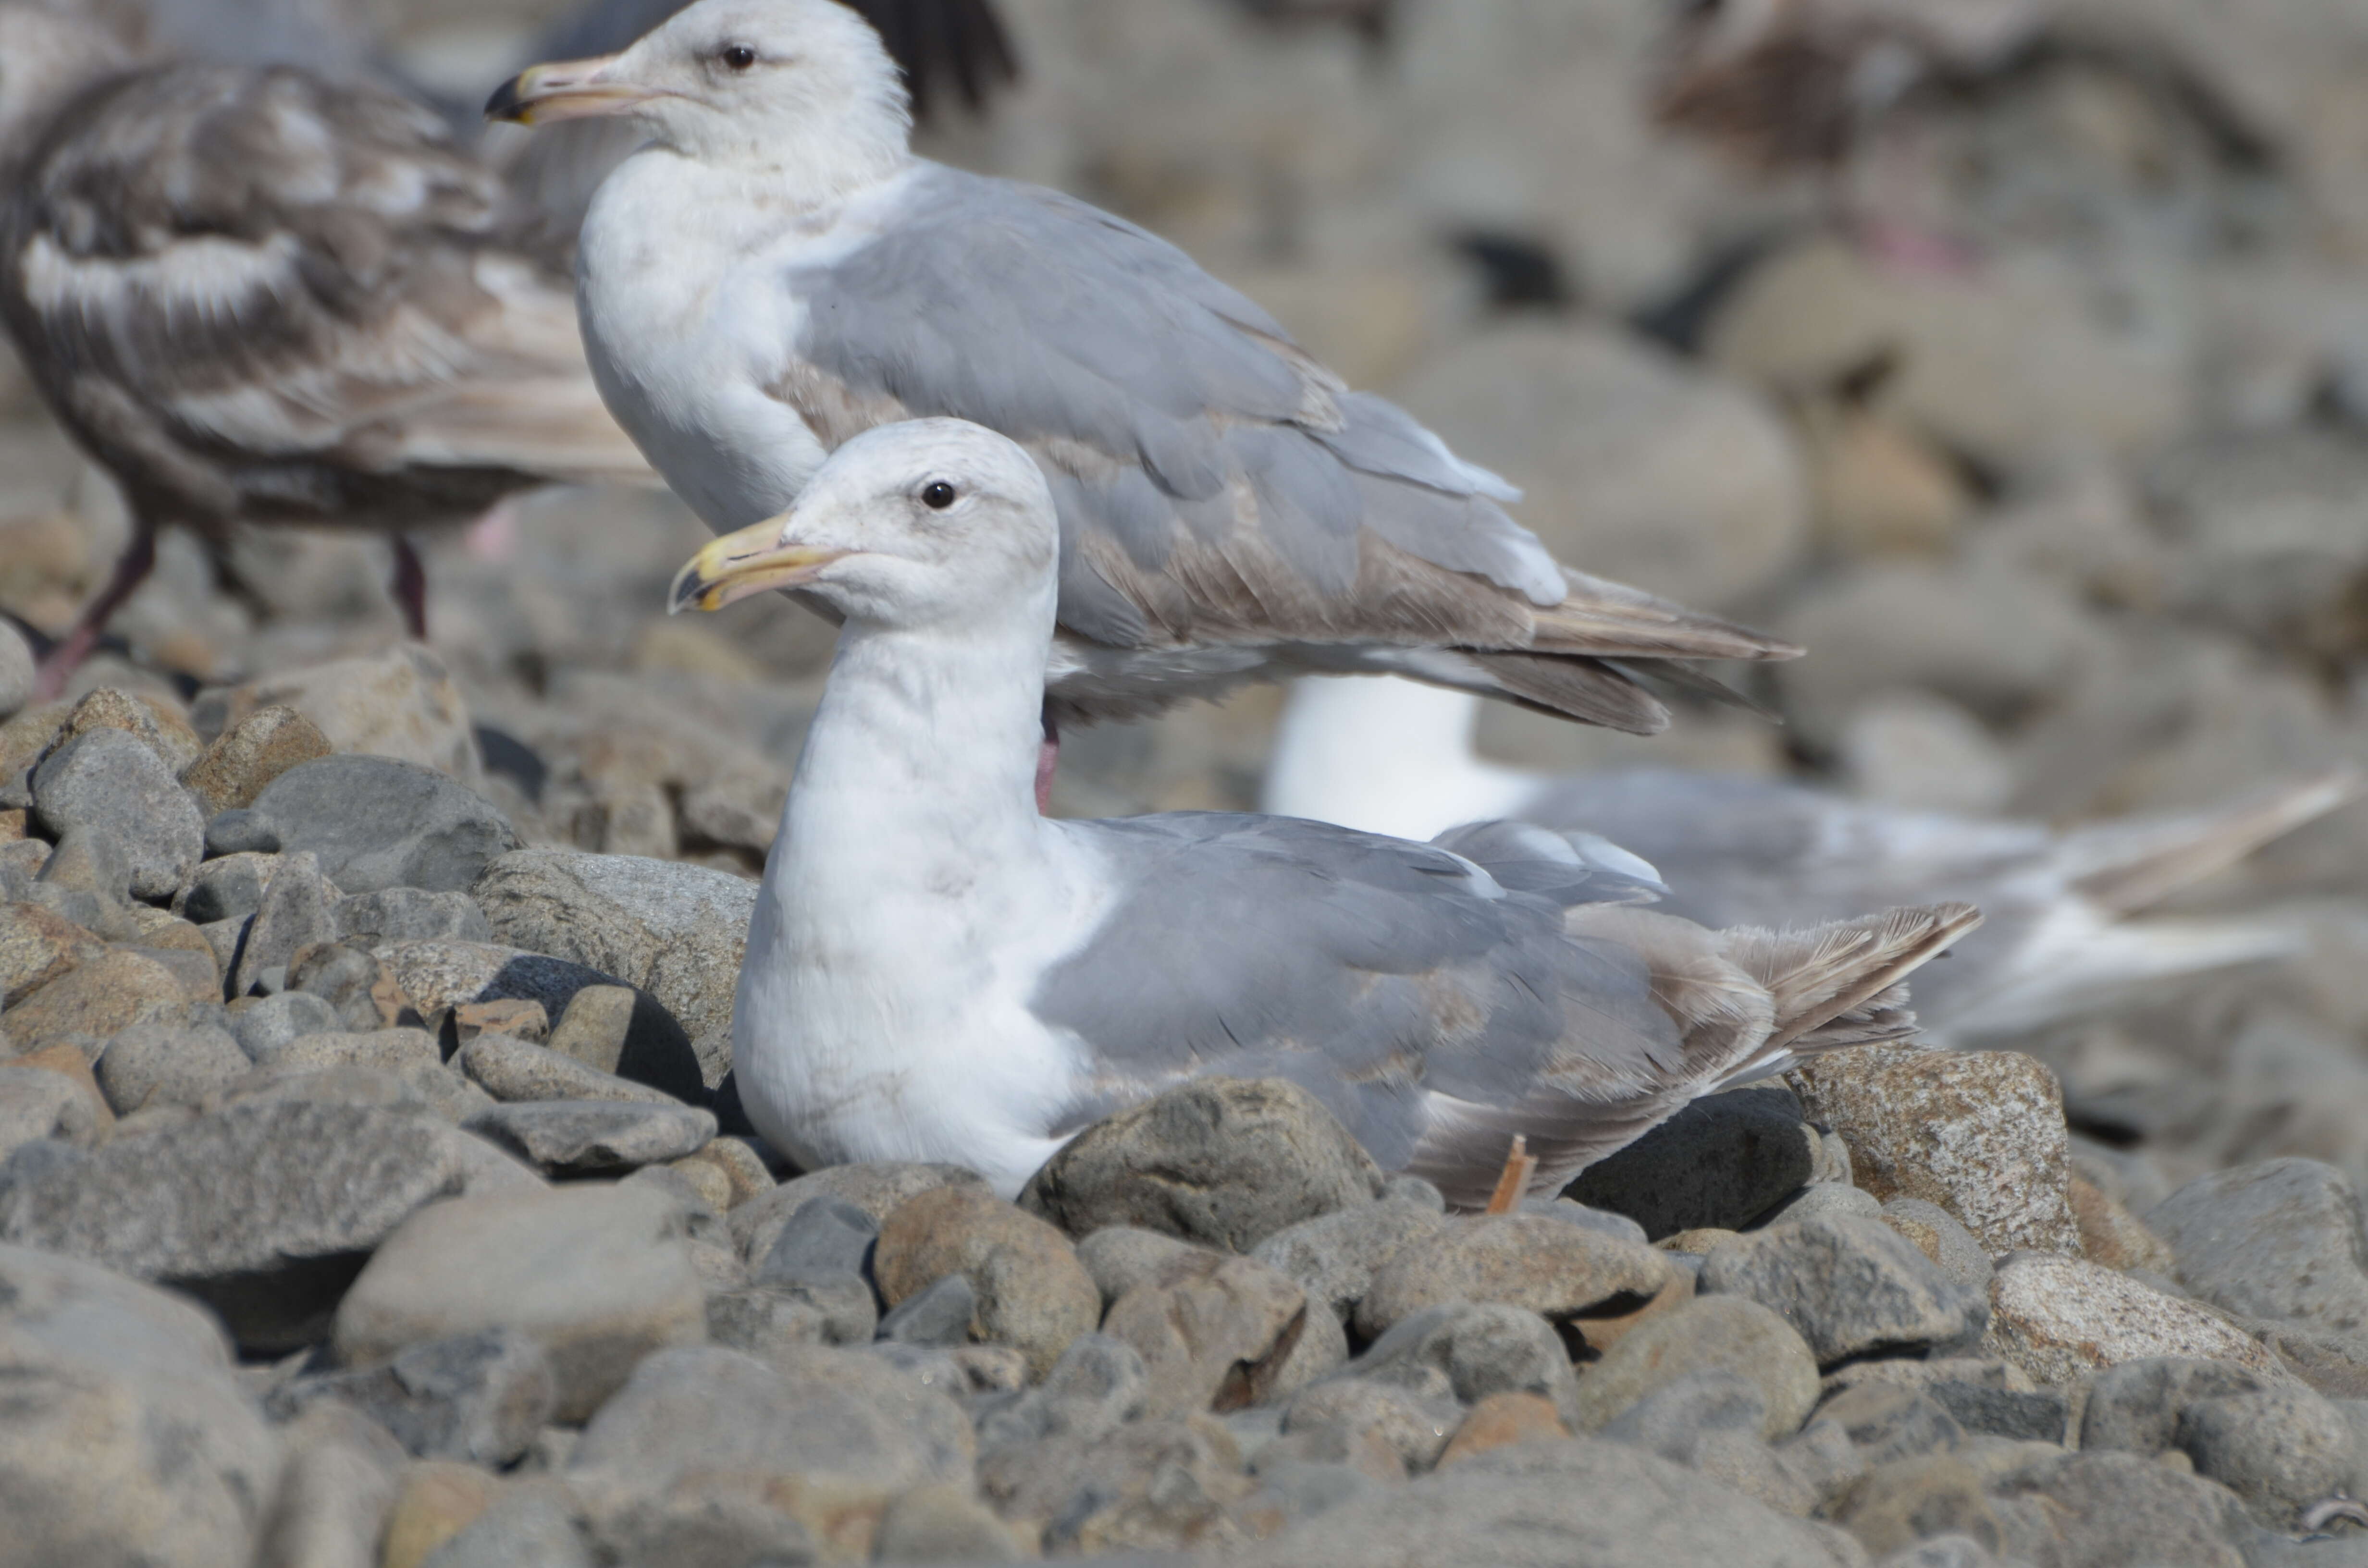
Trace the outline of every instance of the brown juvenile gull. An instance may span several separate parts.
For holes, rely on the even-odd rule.
[[[55,691],[153,564],[155,528],[177,523],[221,543],[234,522],[306,522],[382,528],[394,536],[397,590],[412,636],[425,636],[425,578],[403,529],[472,517],[518,489],[548,483],[653,478],[593,390],[566,286],[504,242],[499,178],[454,144],[434,113],[388,90],[286,67],[132,62],[96,28],[21,5],[0,6],[0,314],[44,401],[75,442],[113,474],[129,502],[134,537],[107,585],[44,662],[43,685]]]
[[[1261,309],[1145,231],[1054,191],[957,171],[912,155],[905,93],[876,33],[836,0],[700,0],[618,56],[532,67],[495,94],[488,113],[526,122],[621,115],[649,137],[595,196],[577,252],[579,305],[595,372],[612,410],[689,505],[719,531],[741,528],[787,507],[833,449],[865,429],[922,415],[964,417],[1019,440],[1043,468],[1062,519],[1060,630],[1047,671],[1047,721],[1137,716],[1249,679],[1304,670],[1391,670],[1634,732],[1663,728],[1668,711],[1631,676],[1638,665],[1686,679],[1685,660],[1778,658],[1797,652],[1767,637],[1563,567],[1500,506],[1517,494],[1377,395],[1350,392]]]
[[[1417,1172],[1466,1209],[1486,1204],[1516,1133],[1541,1160],[1532,1186],[1549,1191],[1704,1093],[1816,1051],[1908,1032],[1900,979],[1979,920],[1970,905],[1895,910],[1808,929],[1716,931],[1633,905],[1656,892],[1617,850],[1515,824],[1482,824],[1426,846],[1290,818],[1203,812],[1087,822],[1044,818],[1031,801],[1045,651],[1054,632],[1060,543],[1053,491],[1031,453],[980,426],[938,418],[880,427],[847,441],[812,477],[790,513],[713,540],[677,578],[674,603],[712,608],[768,588],[801,587],[840,617],[842,631],[753,913],[734,1008],[734,1062],[741,1099],[759,1132],[803,1165],[876,1160],[950,1161],[981,1172],[1006,1197],[1091,1120],[1194,1075],[1289,1076],[1324,1100],[1384,1167]]]
[[[1511,818],[1563,832],[1589,830],[1642,857],[1670,886],[1666,910],[1712,926],[1836,918],[1869,908],[1963,899],[1987,913],[1985,927],[1917,983],[1918,1018],[1927,1032],[1957,1042],[2016,1033],[2114,1005],[2178,976],[2291,956],[2304,945],[2299,930],[2272,915],[2149,915],[2146,911],[2275,838],[2360,798],[2363,779],[2348,768],[2281,785],[2214,810],[2113,820],[2071,828],[1861,802],[1784,781],[1664,767],[1637,767],[1554,777],[1487,763],[1473,751],[1474,699],[1387,677],[1302,681],[1288,699],[1260,801],[1264,810],[1419,837],[1478,818]]]

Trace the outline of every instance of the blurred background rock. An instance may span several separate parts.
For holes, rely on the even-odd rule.
[[[985,118],[942,117],[923,141],[934,156],[1067,188],[1156,229],[1264,303],[1354,383],[1383,391],[1530,492],[1519,516],[1568,561],[1793,636],[1811,656],[1753,677],[1782,726],[1731,710],[1689,710],[1668,735],[1643,742],[1489,706],[1483,749],[1532,767],[1660,763],[1803,776],[1887,801],[2057,820],[2203,804],[2343,759],[2368,764],[2368,0],[2236,7],[2206,0],[1797,0],[1730,15],[1713,0],[1406,0],[1361,8],[1183,0],[1001,0],[1026,75]],[[432,658],[404,650],[377,540],[279,528],[234,547],[247,596],[222,592],[204,551],[178,535],[68,695],[122,686],[181,707],[202,734],[265,700],[302,708],[337,744],[441,766],[495,795],[529,841],[692,859],[751,873],[761,864],[831,645],[828,628],[778,599],[690,622],[662,616],[664,585],[705,533],[666,496],[555,490],[430,548]],[[2310,958],[2166,994],[2137,1011],[2027,1043],[2056,1066],[2090,1150],[2141,1148],[2172,1184],[2206,1166],[2297,1152],[2368,1171],[2368,807],[2297,833],[2199,897],[2219,907],[2273,903],[2310,933]],[[55,632],[103,578],[126,527],[108,482],[63,443],[13,369],[0,381],[0,609]],[[1268,687],[1143,725],[1071,736],[1054,800],[1071,813],[1249,805],[1281,695]],[[562,6],[552,0],[378,0],[371,14],[405,72],[459,101],[483,97]]]

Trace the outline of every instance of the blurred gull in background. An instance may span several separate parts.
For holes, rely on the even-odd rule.
[[[1667,768],[1629,768],[1554,778],[1486,762],[1473,749],[1474,698],[1384,677],[1299,681],[1286,704],[1260,804],[1268,812],[1423,838],[1468,821],[1499,817],[1601,835],[1651,862],[1669,887],[1667,910],[1712,926],[1832,918],[1871,908],[1959,898],[1983,908],[1987,925],[1918,983],[1918,1015],[1928,1030],[1961,1039],[2022,1031],[2123,1001],[2152,981],[2292,955],[2299,934],[2271,918],[2135,916],[2281,835],[2361,797],[2362,778],[2348,769],[2274,788],[2216,811],[2123,819],[2070,829],[1878,805],[1771,779]]]
[[[917,415],[962,415],[1019,439],[1046,470],[1064,524],[1061,628],[1048,677],[1047,722],[1140,716],[1266,675],[1312,669],[1400,671],[1624,730],[1653,732],[1668,717],[1636,670],[1690,678],[1678,660],[1787,657],[1789,645],[1562,566],[1500,507],[1516,494],[1378,396],[1350,392],[1265,312],[1148,233],[1056,192],[960,172],[911,155],[903,91],[876,32],[833,0],[702,0],[618,56],[533,67],[497,92],[488,113],[522,121],[624,116],[653,138],[602,186],[584,227],[577,274],[588,345],[609,403],[692,508],[717,529],[738,528],[785,508],[834,447],[868,428]]]
[[[177,523],[222,546],[234,522],[311,522],[381,529],[393,536],[396,591],[413,637],[426,636],[425,574],[404,530],[475,517],[517,491],[550,483],[654,479],[592,387],[566,285],[507,242],[500,178],[453,142],[436,114],[386,88],[285,66],[136,62],[96,27],[19,4],[0,7],[0,153],[13,171],[0,204],[0,314],[45,403],[76,442],[112,473],[129,503],[133,538],[109,581],[43,661],[43,689],[56,692],[154,563],[155,530]]]
[[[1289,1076],[1326,1101],[1384,1168],[1415,1171],[1466,1209],[1487,1202],[1517,1133],[1539,1158],[1530,1189],[1545,1194],[1718,1085],[1779,1070],[1791,1057],[1909,1033],[1899,981],[1981,918],[1966,904],[1894,910],[1807,928],[1715,930],[1632,905],[1659,891],[1631,855],[1520,824],[1486,824],[1425,846],[1291,819],[1204,812],[1074,822],[1042,817],[1030,800],[1045,647],[1054,630],[1058,533],[1052,494],[1030,453],[962,421],[927,420],[872,429],[839,448],[788,514],[713,540],[677,578],[674,604],[713,608],[769,588],[801,586],[845,622],[827,689],[807,738],[753,918],[734,1013],[734,1062],[741,1099],[765,1138],[808,1168],[858,1160],[951,1161],[982,1172],[1006,1198],[1085,1124],[1195,1075]]]

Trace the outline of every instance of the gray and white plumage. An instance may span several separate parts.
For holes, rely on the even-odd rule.
[[[52,73],[31,105],[15,102],[23,82],[0,83],[0,154],[10,174],[0,201],[0,315],[48,405],[74,439],[118,479],[142,528],[177,523],[218,539],[238,521],[303,521],[396,529],[472,517],[512,491],[550,481],[650,480],[648,467],[603,408],[589,378],[567,288],[507,243],[499,178],[452,142],[438,116],[388,89],[283,65],[138,64],[85,41],[78,82]],[[64,23],[21,6],[0,7],[0,48],[24,36],[54,51]]]
[[[1536,1184],[1547,1187],[1631,1141],[1696,1096],[1820,1049],[1903,1036],[1913,1026],[1897,983],[1979,918],[1965,905],[1884,912],[1808,929],[1713,931],[1636,905],[1657,889],[1640,862],[1606,846],[1520,824],[1483,824],[1424,846],[1313,822],[1216,812],[1084,822],[1041,818],[1031,801],[1042,660],[1055,621],[1057,530],[1049,484],[1023,449],[974,425],[933,419],[877,428],[842,445],[788,514],[714,540],[684,573],[676,600],[713,608],[768,587],[797,586],[823,600],[845,624],[827,688],[810,731],[752,921],[734,1017],[734,1065],[743,1103],[766,1138],[805,1165],[867,1159],[947,1159],[984,1172],[1007,1195],[1091,1119],[1195,1075],[1277,1075],[1297,1080],[1327,1104],[1385,1167],[1419,1172],[1466,1208],[1486,1202],[1517,1132],[1542,1159]]]
[[[1561,567],[1503,508],[1516,494],[1377,396],[1350,392],[1264,311],[1153,234],[1068,197],[913,159],[899,88],[875,35],[830,0],[701,0],[617,57],[528,71],[496,95],[493,111],[508,117],[622,115],[652,139],[604,183],[585,223],[577,266],[586,335],[610,405],[684,498],[718,529],[735,528],[787,506],[830,450],[866,428],[921,415],[966,417],[1021,441],[1051,479],[1064,528],[1062,631],[1048,677],[1055,714],[1128,717],[1259,676],[1299,669],[1391,669],[1637,732],[1661,728],[1668,713],[1632,676],[1632,664],[1789,655],[1783,643]]]
[[[1985,926],[1917,983],[1918,1014],[1929,1031],[1961,1040],[2022,1030],[2125,1000],[2135,989],[2183,974],[2286,955],[2295,936],[2279,922],[2234,916],[2137,917],[2172,893],[2360,795],[2362,779],[2348,771],[2298,781],[2216,810],[2109,821],[2074,828],[1882,806],[1780,780],[1674,768],[1637,767],[1554,777],[1495,766],[1473,755],[1471,699],[1390,680],[1304,682],[1291,696],[1268,773],[1265,806],[1381,830],[1423,834],[1470,817],[1505,815],[1565,833],[1590,831],[1648,860],[1671,891],[1662,909],[1713,926],[1830,919],[1869,908],[1962,899],[1985,910]]]

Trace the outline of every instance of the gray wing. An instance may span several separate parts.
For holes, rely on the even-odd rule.
[[[600,405],[585,361],[568,288],[502,246],[497,179],[452,144],[433,112],[373,85],[329,83],[298,69],[176,65],[130,74],[96,85],[65,108],[0,199],[0,312],[53,411],[153,518],[209,526],[244,517],[409,523],[478,510],[506,491],[550,478],[648,478],[647,466]]]
[[[1412,1165],[1449,1104],[1509,1112],[1534,1139],[1612,1119],[1633,1138],[1625,1114],[1682,1074],[1685,1048],[1677,1024],[1655,1001],[1648,965],[1619,943],[1567,937],[1563,910],[1601,895],[1627,901],[1634,885],[1565,874],[1550,894],[1513,892],[1469,860],[1423,846],[1295,819],[1178,812],[1121,821],[1071,823],[1125,891],[1088,943],[1043,977],[1031,1006],[1046,1023],[1073,1030],[1095,1051],[1101,1073],[1093,1096],[1075,1108],[1064,1131],[1190,1074],[1289,1076],[1325,1100],[1387,1169]],[[1492,1176],[1505,1147],[1497,1138],[1478,1165]]]
[[[1122,649],[1251,643],[1474,651],[1412,672],[1631,727],[1656,728],[1666,715],[1600,658],[1766,657],[1781,644],[1564,569],[1498,505],[1516,494],[1499,479],[1456,459],[1437,437],[1381,397],[1349,392],[1259,307],[1145,231],[1053,191],[931,167],[881,236],[831,265],[793,268],[784,280],[807,306],[796,369],[779,389],[830,447],[887,418],[948,415],[990,426],[1029,447],[1048,472],[1063,523],[1062,624],[1090,641]]]

